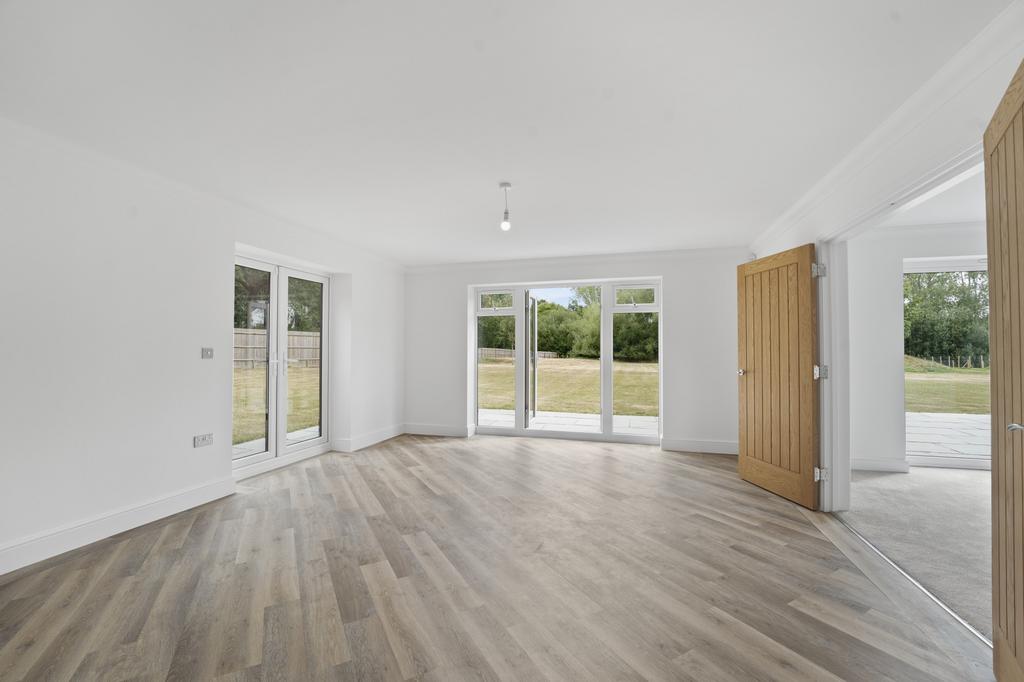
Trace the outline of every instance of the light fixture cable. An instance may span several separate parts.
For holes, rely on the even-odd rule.
[[[503,219],[500,225],[501,231],[508,231],[511,229],[510,214],[508,203],[508,192],[511,187],[511,183],[507,182],[500,182],[499,187],[504,190],[505,206],[503,215]]]

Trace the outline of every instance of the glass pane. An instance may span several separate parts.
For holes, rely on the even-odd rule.
[[[480,305],[481,309],[500,309],[512,307],[512,293],[485,293],[480,295]]]
[[[536,328],[530,325],[530,353],[534,360],[527,378],[527,388],[530,399],[528,425],[532,429],[555,431],[600,432],[601,379],[600,362],[600,346],[601,290],[599,286],[532,289],[527,294],[534,303],[531,309],[536,314]]]
[[[287,417],[287,439],[291,444],[320,437],[322,432],[321,389],[322,379],[321,356],[323,300],[323,284],[295,277],[288,277],[287,334],[287,384],[288,388]]]
[[[659,411],[659,365],[658,314],[651,312],[637,313],[614,313],[613,318],[613,432],[621,434],[657,436]]]
[[[636,305],[641,304],[651,304],[655,303],[655,289],[652,287],[620,287],[616,289],[616,304]]]
[[[271,291],[271,273],[262,270],[235,265],[233,376],[233,457],[237,458],[266,451],[268,447],[268,387],[269,310]]]
[[[515,424],[515,317],[503,316],[479,316],[477,335],[477,384],[478,426],[513,428]]]

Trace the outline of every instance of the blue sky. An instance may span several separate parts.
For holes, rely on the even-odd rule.
[[[574,297],[573,290],[567,287],[559,287],[555,288],[531,289],[529,294],[536,298],[559,304],[567,307],[569,303]]]

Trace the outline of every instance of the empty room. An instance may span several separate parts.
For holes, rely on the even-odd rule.
[[[999,680],[1024,679],[1024,0],[525,2],[0,0],[0,358],[0,640],[0,680]]]

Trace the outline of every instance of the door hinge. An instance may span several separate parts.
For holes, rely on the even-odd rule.
[[[829,378],[829,367],[826,365],[813,365],[813,378],[816,380]]]
[[[827,274],[827,269],[824,264],[816,263],[811,263],[811,277],[825,277]]]
[[[814,482],[829,481],[828,469],[814,467]]]

